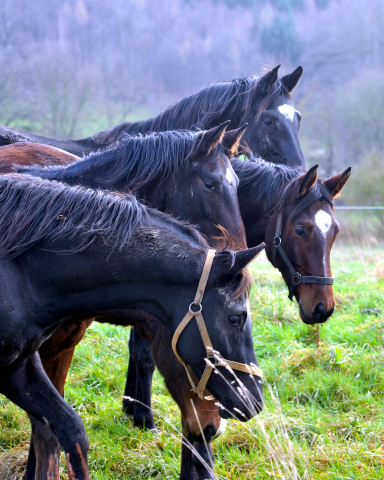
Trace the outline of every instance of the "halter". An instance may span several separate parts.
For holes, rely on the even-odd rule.
[[[272,263],[276,268],[276,256],[277,252],[279,252],[290,272],[292,278],[291,283],[289,290],[288,298],[293,302],[293,295],[296,287],[301,284],[309,284],[332,285],[334,282],[334,277],[303,276],[298,272],[296,271],[285,252],[281,244],[282,242],[281,236],[282,224],[282,212],[279,212],[277,220],[275,235],[273,242]]]
[[[172,339],[172,348],[177,358],[185,369],[193,391],[197,394],[199,398],[206,400],[213,400],[214,396],[204,396],[203,393],[211,373],[215,367],[222,366],[254,375],[263,378],[262,370],[256,366],[245,364],[223,359],[218,357],[218,352],[214,350],[202,314],[202,302],[204,293],[216,251],[209,248],[194,300],[189,306],[189,310],[177,328]],[[181,358],[178,353],[176,348],[178,340],[182,332],[188,324],[195,317],[207,354],[205,369],[197,387],[192,377],[190,368]],[[194,305],[198,310],[193,310]]]

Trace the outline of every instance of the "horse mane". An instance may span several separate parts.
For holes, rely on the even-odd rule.
[[[314,186],[309,189],[304,195],[300,196],[300,200],[290,214],[289,219],[294,217],[306,209],[312,204],[317,201],[325,201],[333,208],[333,198],[330,192],[324,184],[322,180],[318,179]],[[275,215],[277,216],[278,212],[283,212],[286,206],[287,206],[296,200],[299,196],[299,191],[301,180],[301,176],[300,176],[289,183],[286,187],[279,203],[277,206]]]
[[[301,168],[294,168],[279,164],[275,164],[259,159],[251,159],[246,161],[238,160],[234,160],[231,162],[235,172],[239,179],[238,193],[245,198],[249,198],[250,202],[261,205],[265,214],[267,223],[273,215],[277,215],[279,211],[284,211],[285,207],[291,203],[299,197],[300,178],[306,171]],[[325,200],[333,207],[333,199],[327,188],[323,184],[319,178],[316,183],[306,194],[302,196],[300,201],[290,215],[291,218],[309,207],[308,206],[316,201]]]
[[[211,128],[224,120],[231,119],[233,128],[244,124],[254,102],[259,82],[262,77],[253,76],[234,79],[233,81],[214,84],[203,88],[194,94],[181,100],[168,108],[157,116],[146,120],[132,123],[124,122],[110,129],[101,132],[91,137],[98,145],[105,145],[113,143],[124,133],[135,134],[146,131],[163,131],[177,129],[202,129]],[[275,97],[282,93],[290,97],[289,93],[280,82],[276,81],[266,94],[259,92],[262,98],[256,118],[256,122]]]
[[[242,197],[247,198],[252,202],[256,203],[263,206],[263,210],[267,213],[274,209],[281,196],[286,184],[304,173],[304,169],[288,167],[284,165],[271,163],[261,159],[252,159],[243,161],[235,159],[231,162],[235,172],[239,179],[238,194]]]
[[[0,176],[0,257],[15,258],[42,239],[54,241],[64,237],[69,238],[80,237],[79,244],[65,253],[74,253],[82,250],[92,243],[98,234],[115,249],[123,247],[138,228],[143,227],[154,229],[163,226],[176,232],[191,243],[208,249],[205,238],[191,226],[153,209],[147,208],[138,202],[133,195],[111,193],[77,186],[73,187],[54,181],[50,181],[26,175],[9,174]]]
[[[108,174],[101,175],[97,180],[104,188],[114,188],[119,182],[124,181],[124,189],[128,189],[132,192],[136,191],[142,186],[154,180],[161,182],[182,169],[187,169],[188,165],[185,161],[188,156],[203,138],[204,132],[178,131],[169,131],[165,132],[152,132],[147,134],[135,136],[126,135],[112,146],[104,150],[91,153],[86,156],[67,166],[50,166],[45,168],[37,166],[29,167],[16,166],[15,169],[20,173],[26,173],[42,177],[67,181],[90,170],[96,172],[98,168],[109,167]],[[217,146],[224,151],[224,145]]]

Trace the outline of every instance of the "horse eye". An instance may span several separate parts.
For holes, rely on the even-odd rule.
[[[241,325],[241,317],[236,315],[237,316],[230,316],[229,319],[229,323],[234,326],[238,326]]]
[[[265,119],[264,117],[264,121],[263,119],[265,125],[269,126],[272,125],[272,121],[271,118],[267,117]]]
[[[307,237],[307,234],[304,228],[299,227],[295,227],[295,234],[300,237],[305,237],[303,238]]]
[[[212,181],[208,181],[204,182],[205,187],[210,190],[214,190],[215,188],[215,183]]]

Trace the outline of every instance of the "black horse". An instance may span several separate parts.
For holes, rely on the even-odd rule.
[[[121,325],[130,324],[129,311],[138,309],[156,317],[171,336],[176,332],[191,303],[197,302],[195,294],[207,258],[208,246],[204,238],[194,229],[156,210],[144,208],[131,196],[120,196],[15,174],[0,177],[0,252],[2,288],[0,292],[1,319],[0,324],[0,391],[31,416],[49,427],[66,453],[70,477],[79,480],[90,479],[87,464],[88,440],[81,420],[53,386],[43,369],[37,349],[68,317],[74,322],[92,316],[103,322],[118,318]],[[203,298],[205,325],[213,347],[223,358],[243,364],[248,369],[257,372],[250,322],[246,302],[247,277],[242,269],[261,251],[257,248],[237,252],[223,251],[215,255]],[[221,404],[220,413],[224,418],[242,412],[241,420],[249,420],[262,409],[262,395],[259,383],[246,372],[238,371],[235,379],[226,367],[216,366],[221,375],[211,375],[206,386]],[[206,366],[206,351],[196,324],[192,320],[181,334],[176,345],[178,354],[197,378],[201,378]],[[49,467],[37,480],[57,479],[56,465],[51,457]],[[246,403],[235,391],[238,386],[244,392]]]
[[[134,137],[126,136],[116,145],[106,150],[92,154],[66,167],[39,168],[35,166],[18,168],[21,172],[32,173],[37,176],[60,180],[72,185],[79,184],[94,188],[107,188],[122,192],[131,191],[148,204],[196,224],[207,237],[211,245],[220,246],[223,232],[231,237],[232,246],[236,249],[244,248],[246,244],[236,193],[238,181],[228,158],[236,149],[245,127],[225,133],[227,122],[206,132],[163,132]],[[63,392],[66,375],[71,361],[75,345],[80,341],[91,320],[87,318],[73,325],[66,321],[39,350],[44,367],[59,392]],[[34,422],[35,447],[41,450],[37,453],[37,472],[46,470],[48,448],[43,443],[46,433],[39,434],[41,428]],[[135,403],[135,416],[149,428],[154,428],[152,412],[139,403]],[[35,478],[35,456],[32,448],[25,479],[29,480]],[[219,426],[217,419],[207,418],[201,423],[214,435]],[[18,158],[24,164],[30,160],[19,153]],[[189,428],[199,437],[201,431],[195,426]],[[148,392],[144,392],[144,398],[150,397],[150,384]],[[138,362],[138,369],[146,368]],[[54,158],[52,152],[48,160]]]
[[[170,212],[177,217],[198,225],[203,233],[213,242],[215,238],[221,236],[223,227],[238,248],[246,248],[245,234],[238,205],[237,192],[238,180],[228,159],[237,148],[238,143],[247,126],[224,133],[229,122],[225,123],[208,131],[191,132],[187,131],[172,131],[146,134],[133,137],[126,135],[114,146],[99,152],[93,153],[67,166],[52,166],[44,168],[35,165],[30,166],[14,167],[18,172],[32,174],[42,178],[55,179],[73,185],[81,185],[93,188],[100,188],[123,192],[130,191],[147,204],[162,211]]]
[[[80,156],[106,147],[119,140],[124,133],[134,134],[152,131],[164,131],[178,129],[209,129],[231,119],[231,128],[239,128],[247,122],[249,126],[242,142],[252,153],[274,163],[279,163],[291,166],[305,166],[305,161],[298,138],[301,115],[294,108],[290,94],[294,89],[301,77],[303,69],[299,67],[290,74],[278,79],[279,65],[261,77],[246,77],[227,82],[215,84],[205,88],[191,96],[183,99],[157,116],[148,120],[131,123],[122,123],[110,129],[80,140],[62,140],[33,134],[23,131],[0,126],[0,146],[24,141],[48,144]]]

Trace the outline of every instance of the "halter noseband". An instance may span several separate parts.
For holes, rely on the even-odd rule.
[[[245,364],[223,359],[218,357],[219,353],[214,350],[202,314],[202,302],[204,293],[216,251],[209,248],[197,290],[194,300],[189,306],[189,310],[177,328],[172,339],[172,347],[175,355],[185,369],[193,391],[197,394],[199,398],[206,400],[214,400],[213,396],[206,397],[203,393],[211,373],[215,367],[222,366],[254,375],[263,378],[262,370],[256,366]],[[204,372],[197,386],[196,386],[191,374],[190,368],[181,358],[178,353],[176,348],[179,337],[192,318],[195,317],[202,339],[204,345],[206,350],[207,360]],[[197,307],[196,311],[193,310],[193,306]]]
[[[278,251],[288,268],[292,277],[288,297],[293,302],[293,295],[296,287],[301,284],[309,284],[332,285],[334,282],[334,277],[303,276],[298,272],[296,271],[285,252],[282,246],[281,232],[282,230],[282,212],[279,212],[276,225],[276,229],[274,238],[273,242],[272,263],[276,268],[276,255]]]

